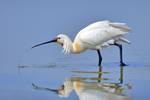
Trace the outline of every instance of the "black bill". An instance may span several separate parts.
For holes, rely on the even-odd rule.
[[[54,42],[57,42],[57,38],[53,39],[53,40],[42,43],[36,45],[31,48],[33,48],[46,44]]]

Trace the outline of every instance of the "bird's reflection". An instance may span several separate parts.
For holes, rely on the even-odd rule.
[[[102,73],[99,73],[98,76],[100,79],[102,79]],[[99,72],[102,72],[102,66],[99,67]],[[98,82],[102,82],[100,81],[102,80],[98,80]]]
[[[119,81],[120,79],[120,84],[123,84],[123,70],[124,66],[120,66],[120,77]]]
[[[35,84],[32,84],[34,88],[34,89],[43,90],[47,90],[56,93],[61,97],[68,97],[73,90],[75,91],[75,92],[78,96],[80,100],[131,100],[131,98],[130,97],[126,95],[126,93],[129,89],[129,87],[128,86],[123,84],[123,71],[124,67],[122,66],[120,66],[120,77],[119,82],[113,83],[103,82],[103,77],[102,77],[104,73],[103,74],[102,67],[99,67],[99,71],[98,75],[97,82],[93,79],[91,78],[89,78],[89,80],[93,80],[91,81],[87,81],[88,79],[88,78],[79,77],[74,77],[66,78],[63,84],[57,89],[53,89],[36,86]],[[94,80],[94,82],[91,82],[93,81]]]

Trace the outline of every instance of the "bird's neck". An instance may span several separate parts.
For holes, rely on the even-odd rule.
[[[72,42],[70,38],[68,37],[64,40],[63,49],[64,47],[64,52],[65,54],[70,53],[79,53],[85,50],[82,46],[81,42],[80,41],[76,41]]]
[[[76,53],[74,54],[80,53],[85,50],[82,48],[80,43],[76,42],[72,43],[71,41],[70,43],[68,43],[63,46],[64,48],[64,52],[67,53]]]

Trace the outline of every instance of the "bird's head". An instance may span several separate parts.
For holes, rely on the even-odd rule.
[[[64,85],[61,85],[58,89],[58,95],[61,97],[68,97],[73,90],[73,81],[71,79],[67,78],[67,80],[66,78],[63,84]]]
[[[57,43],[61,45],[64,49],[63,52],[66,54],[71,52],[72,46],[72,42],[68,36],[64,34],[60,34],[56,36],[57,37],[49,41],[38,44],[32,47],[33,48],[46,44],[51,43]]]

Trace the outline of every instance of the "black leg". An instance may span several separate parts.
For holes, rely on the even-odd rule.
[[[120,44],[115,43],[114,45],[119,47],[120,53],[120,66],[127,66],[123,61],[123,56],[122,49],[122,45]]]
[[[98,66],[101,67],[102,57],[100,51],[101,50],[97,50],[98,55],[99,59],[99,63]]]

